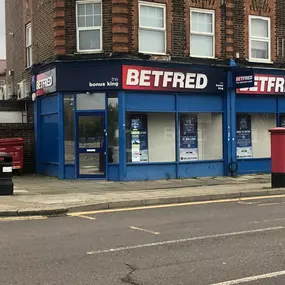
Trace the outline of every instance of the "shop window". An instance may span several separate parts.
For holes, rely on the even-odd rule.
[[[25,34],[26,40],[26,67],[31,67],[33,63],[32,50],[32,30],[31,23],[30,23],[26,25],[26,30]]]
[[[271,153],[270,146],[270,135],[268,130],[276,126],[276,120],[274,114],[237,114],[236,133],[237,155],[238,159],[264,158],[270,158]]]
[[[105,102],[106,98],[105,97],[105,93],[84,93],[80,94],[77,94],[76,97],[76,106],[77,110],[104,110],[105,108],[106,103]]]
[[[118,98],[117,93],[111,94],[113,93],[109,93],[108,96],[108,162],[111,163],[119,163],[119,133],[118,114]]]
[[[215,15],[214,11],[209,10],[205,10],[191,9],[190,12],[190,55],[193,57],[204,57],[213,58],[215,55]]]
[[[75,163],[74,144],[74,96],[72,95],[65,95],[64,98],[64,138],[65,158],[65,163],[68,164],[73,164]]]
[[[270,22],[270,18],[264,17],[253,16],[249,16],[249,58],[251,61],[264,62],[270,62],[271,58],[271,47]]]
[[[223,147],[222,114],[218,113],[180,113],[179,118],[179,141],[180,161],[214,160],[223,159]]]
[[[285,114],[280,114],[279,121],[279,127],[285,128]]]
[[[127,163],[165,162],[175,162],[175,113],[153,113],[143,114],[127,113],[126,118],[126,131],[127,153]]]
[[[154,54],[166,54],[166,19],[165,12],[166,8],[165,5],[141,2],[139,5],[139,50],[141,53]]]
[[[77,48],[78,52],[95,52],[102,51],[102,5],[101,1],[91,0],[93,1],[77,1],[76,5],[77,17]]]

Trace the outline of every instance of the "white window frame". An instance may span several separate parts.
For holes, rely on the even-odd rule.
[[[270,63],[271,63],[271,18],[267,17],[263,17],[259,16],[249,15],[249,61],[255,62]],[[257,37],[251,36],[251,20],[254,19],[258,19],[267,21],[268,25],[268,38],[261,37]],[[268,43],[268,59],[265,59],[253,58],[251,54],[252,49],[251,48],[251,41],[254,40]]]
[[[101,0],[91,0],[87,1],[76,1],[76,36],[77,52],[80,53],[99,53],[103,51],[103,28],[102,30],[103,24],[103,4]],[[101,5],[101,21],[100,26],[88,27],[78,27],[78,6],[81,4],[97,4],[100,3]],[[81,50],[80,51],[79,38],[79,32],[82,31],[87,31],[98,30],[100,31],[100,47],[99,49]]]
[[[25,25],[25,40],[26,58],[26,67],[28,68],[32,66],[33,62],[33,58],[32,41],[32,27],[31,22]],[[29,31],[29,43],[27,37]]]
[[[215,15],[215,11],[213,10],[202,9],[190,8],[190,57],[205,58],[215,58],[215,50],[216,34]],[[191,53],[191,36],[194,35],[198,35],[211,36],[213,39],[213,56],[205,56],[195,55]],[[212,23],[213,29],[212,33],[202,32],[192,32],[191,23],[192,12],[207,14],[211,14],[212,16]]]
[[[139,46],[138,47],[139,51],[139,53],[147,54],[160,55],[166,55],[167,43],[167,35],[166,30],[167,32],[166,21],[166,5],[164,4],[155,3],[142,1],[139,1],[138,17],[138,46],[139,44],[140,40],[139,41],[140,35],[140,31],[141,29],[145,30],[154,31],[164,31],[164,51],[163,53],[153,52],[147,52],[140,49],[140,46]],[[164,24],[164,28],[153,28],[142,26],[140,24],[140,20],[141,6],[153,7],[162,8],[163,10]]]

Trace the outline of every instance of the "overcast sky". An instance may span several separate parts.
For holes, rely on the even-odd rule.
[[[5,23],[4,6],[4,1],[6,0],[0,0],[0,59],[1,59],[6,57],[5,52]]]

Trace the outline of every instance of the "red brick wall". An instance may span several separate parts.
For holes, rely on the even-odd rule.
[[[238,52],[240,59],[248,59],[248,18],[249,14],[271,17],[272,55],[272,61],[285,62],[285,6],[283,0],[266,0],[262,1],[252,0],[229,0],[225,1],[219,0],[151,0],[147,2],[161,3],[165,4],[167,9],[167,54],[175,57],[188,58],[190,53],[190,7],[215,10],[215,32],[216,36],[215,43],[215,55],[217,59],[235,58]],[[71,55],[76,54],[76,23],[75,0],[6,0],[6,18],[7,34],[13,33],[13,36],[7,36],[7,70],[15,70],[15,82],[18,82],[24,78],[28,77],[29,71],[25,69],[25,24],[32,19],[34,63],[39,63],[51,59],[57,55]],[[103,0],[103,53],[89,56],[93,57],[110,56],[115,53],[126,53],[138,55],[138,0]]]
[[[7,77],[8,82],[14,85],[14,89],[16,93],[16,84],[20,82],[21,80],[26,79],[30,81],[30,70],[26,68],[25,32],[25,25],[31,21],[32,29],[33,62],[34,63],[41,63],[53,57],[55,53],[54,46],[54,10],[53,5],[55,0],[5,0],[6,10],[6,31],[8,35],[6,43],[7,57],[7,71],[13,70],[15,75]]]

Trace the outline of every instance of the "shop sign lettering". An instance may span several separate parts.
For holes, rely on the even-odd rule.
[[[257,74],[256,73],[255,78],[254,86],[249,88],[245,88],[237,89],[237,94],[266,94],[271,95],[269,94],[276,95],[285,95],[285,76],[266,75],[262,74]]]
[[[48,71],[47,71],[36,76],[36,94],[37,96],[41,96],[46,94],[55,92],[56,90],[56,73],[55,69],[53,69]]]
[[[224,92],[224,71],[202,70],[178,70],[167,68],[132,66],[123,66],[123,89],[139,90],[166,91],[197,92]]]

